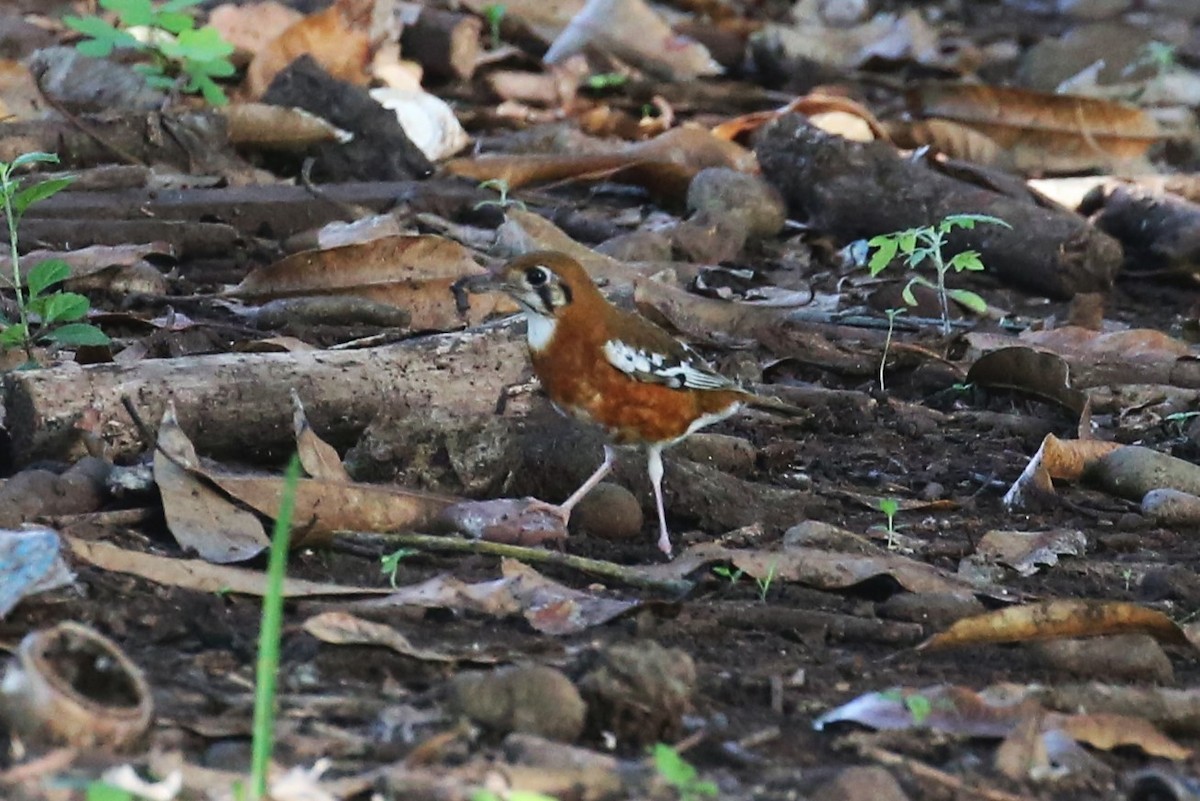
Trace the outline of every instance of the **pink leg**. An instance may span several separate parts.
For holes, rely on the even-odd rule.
[[[664,470],[661,454],[661,446],[651,446],[648,450],[648,474],[654,489],[660,532],[658,547],[664,554],[670,557],[672,553],[672,547],[666,522],[662,485]]]
[[[573,508],[610,472],[615,461],[615,449],[608,445],[604,446],[605,457],[603,462],[591,476],[562,504],[555,505],[537,501],[532,506],[536,509],[541,509],[560,516],[564,523],[568,522]]]

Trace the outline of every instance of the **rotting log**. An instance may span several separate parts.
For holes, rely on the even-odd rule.
[[[155,429],[169,401],[175,404],[180,423],[202,452],[214,456],[277,457],[291,450],[292,407],[288,392],[296,388],[315,429],[335,444],[349,444],[381,411],[435,405],[462,415],[491,415],[504,388],[518,382],[527,367],[523,334],[512,324],[499,324],[457,333],[430,336],[378,348],[347,351],[325,350],[267,354],[223,354],[145,361],[130,365],[107,364],[83,366],[72,363],[39,370],[9,372],[4,379],[4,426],[9,438],[10,469],[41,459],[60,459],[71,453],[85,431],[102,440],[111,458],[131,458],[148,447],[123,401],[126,397],[144,424]]]
[[[791,214],[807,219],[814,227],[843,242],[936,223],[949,214],[978,213],[996,216],[1012,226],[1011,230],[993,225],[980,225],[971,231],[957,231],[949,237],[948,253],[970,248],[980,251],[988,275],[1054,299],[1067,299],[1078,293],[1108,291],[1122,263],[1121,244],[1072,211],[1036,205],[1032,200],[1017,199],[943,174],[918,161],[903,158],[885,143],[854,143],[808,125],[801,116],[792,114],[768,124],[761,134],[755,148],[765,176],[785,195]]]
[[[451,12],[425,7],[421,11],[416,23],[406,26],[401,36],[401,47],[405,57],[415,61],[423,67],[427,75],[438,80],[469,80],[474,74],[481,50],[480,37],[482,30],[482,22],[478,16]]]
[[[58,218],[101,220],[209,220],[227,224],[248,235],[283,238],[323,225],[332,220],[345,218],[345,205],[361,206],[374,211],[381,211],[398,203],[408,203],[418,207],[439,204],[452,213],[459,208],[468,208],[480,199],[476,189],[452,181],[432,181],[421,183],[410,181],[379,181],[321,185],[319,196],[302,186],[277,185],[186,189],[127,189],[83,192],[65,191],[36,204],[23,219],[20,234],[31,221]]]

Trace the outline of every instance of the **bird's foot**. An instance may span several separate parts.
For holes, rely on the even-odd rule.
[[[562,504],[553,504],[531,497],[522,499],[526,505],[522,511],[526,514],[535,514],[540,513],[553,516],[561,521],[562,525],[565,529],[571,516],[572,508]]]
[[[670,559],[673,555],[672,543],[671,543],[668,532],[665,529],[661,531],[657,544],[658,548]]]

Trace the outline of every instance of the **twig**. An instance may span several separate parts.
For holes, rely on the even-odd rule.
[[[330,547],[359,554],[369,549],[375,556],[398,547],[410,547],[428,551],[481,554],[512,558],[528,563],[552,564],[573,569],[632,587],[680,596],[690,591],[695,584],[684,579],[654,577],[641,572],[639,568],[542,549],[478,540],[413,533],[383,533],[342,531],[334,533]]]
[[[124,408],[130,417],[145,447],[150,448],[154,446],[157,440],[156,432],[147,425],[134,405],[132,399],[127,395],[121,395],[121,403]]]
[[[1008,793],[1002,790],[980,787],[966,782],[946,772],[914,759],[879,747],[860,744],[857,749],[864,756],[885,765],[901,767],[916,777],[929,780],[948,788],[959,796],[969,796],[981,798],[987,801],[1032,801],[1030,797]]]
[[[363,206],[351,204],[330,197],[323,188],[313,183],[311,179],[311,172],[316,160],[312,157],[308,157],[303,161],[299,177],[303,188],[313,196],[329,204],[342,212],[349,222],[373,216],[376,212]]]

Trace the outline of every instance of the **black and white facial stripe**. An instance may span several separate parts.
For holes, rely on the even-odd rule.
[[[552,314],[555,309],[569,304],[572,300],[572,294],[569,286],[556,280],[552,272],[545,265],[535,265],[525,271],[524,280],[540,302],[540,308],[535,310],[544,314]]]

